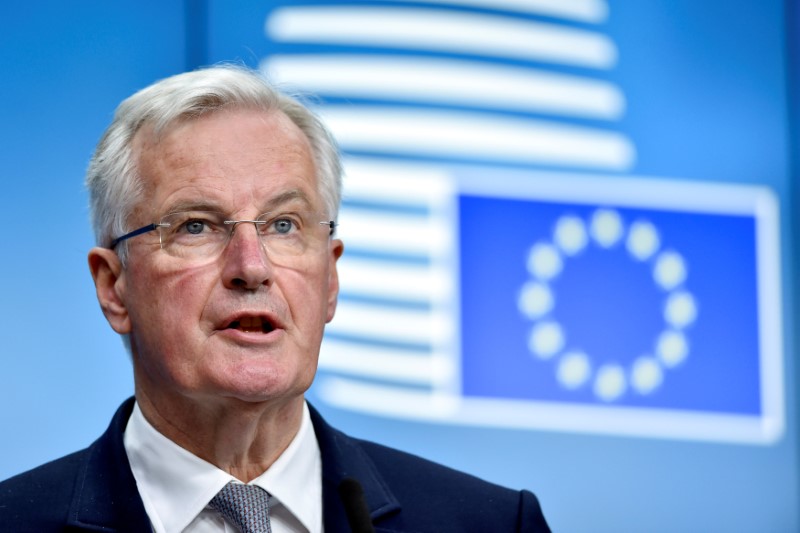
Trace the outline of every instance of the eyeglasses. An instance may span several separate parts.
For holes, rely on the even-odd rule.
[[[223,213],[203,211],[186,211],[172,213],[165,216],[157,223],[147,225],[114,239],[109,248],[114,249],[119,243],[133,237],[156,230],[159,232],[161,248],[171,256],[184,259],[212,259],[219,255],[225,247],[239,224],[252,223],[264,247],[271,258],[294,257],[301,256],[310,250],[319,249],[335,229],[336,223],[319,213],[290,211],[264,213],[252,220],[227,220]]]

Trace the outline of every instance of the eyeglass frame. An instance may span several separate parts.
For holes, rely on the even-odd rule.
[[[119,243],[136,236],[154,231],[161,227],[169,227],[171,224],[157,223],[152,223],[134,230],[114,239],[110,244],[109,249],[114,250]],[[228,225],[232,225],[228,238],[233,234],[237,225],[241,223],[252,223],[255,225],[261,225],[269,223],[265,220],[223,220],[223,224]],[[317,222],[321,225],[328,225],[330,229],[329,235],[333,235],[335,229],[338,224],[333,220],[323,221]],[[260,217],[270,212],[260,214]],[[165,218],[170,215],[165,215]]]

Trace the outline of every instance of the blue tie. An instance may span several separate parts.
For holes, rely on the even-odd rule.
[[[255,485],[247,485],[231,481],[210,501],[210,506],[219,512],[230,521],[238,526],[242,533],[271,533],[269,517],[269,494],[263,489]]]

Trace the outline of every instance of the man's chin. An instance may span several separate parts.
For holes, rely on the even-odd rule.
[[[245,404],[255,405],[268,404],[283,404],[295,401],[300,402],[303,398],[308,386],[299,386],[281,381],[275,381],[274,376],[261,379],[251,379],[254,377],[249,375],[249,379],[240,379],[227,383],[220,395]]]

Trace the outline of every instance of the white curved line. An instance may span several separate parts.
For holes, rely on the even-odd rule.
[[[338,264],[338,273],[343,293],[368,294],[372,296],[390,299],[406,299],[418,301],[445,302],[452,297],[455,290],[452,276],[446,268],[421,265],[405,265],[394,262],[377,262],[345,255]],[[345,240],[345,247],[350,246],[350,240]]]
[[[452,338],[454,324],[449,315],[442,311],[435,311],[380,307],[345,300],[338,302],[335,319],[327,328],[328,332],[355,336],[376,341],[400,343],[413,343],[435,347],[440,347]]]
[[[324,370],[341,372],[354,376],[382,379],[397,383],[406,383],[424,385],[435,385],[452,380],[455,370],[451,361],[446,356],[434,354],[427,355],[410,354],[404,351],[385,348],[377,351],[373,348],[355,343],[326,338],[322,345],[319,363],[319,367]]]
[[[608,15],[608,4],[603,0],[438,0],[438,4],[444,4],[495,9],[513,10],[522,13],[537,14],[558,17],[582,22],[599,23],[605,21]]]
[[[474,113],[387,108],[356,108],[340,106],[325,106],[320,109],[320,114],[344,149],[401,154],[482,158],[519,162],[590,167],[602,169],[627,170],[633,163],[635,155],[633,146],[624,135],[603,130],[563,125],[542,121],[502,118]]]
[[[307,55],[303,56],[269,56],[261,66],[269,78],[280,83],[289,83],[318,94],[352,97],[365,97],[452,104],[458,104],[527,111],[540,111],[557,114],[611,120],[620,118],[624,108],[624,97],[617,87],[608,82],[517,67],[510,67],[463,61],[389,56],[332,55]]]
[[[544,61],[604,69],[612,68],[617,58],[617,50],[612,41],[604,35],[590,31],[545,23],[526,21],[508,17],[432,9],[365,7],[314,6],[310,7],[285,7],[274,10],[266,20],[265,29],[267,36],[277,41],[374,46],[494,56]]]

